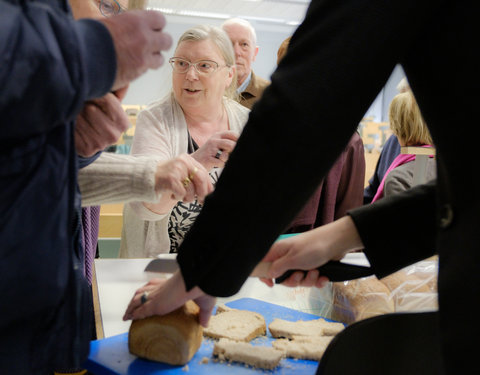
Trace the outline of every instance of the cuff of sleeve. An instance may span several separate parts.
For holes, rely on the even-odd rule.
[[[411,189],[407,192],[379,200],[372,204],[356,208],[348,212],[354,223],[365,247],[364,252],[368,259],[375,274],[379,278],[386,276],[406,266],[427,258],[435,254],[435,240],[436,236],[435,215],[436,208],[435,193],[435,183],[420,185]]]
[[[157,168],[158,161],[154,158],[145,158],[137,157],[138,162],[134,171],[134,175],[133,190],[134,196],[143,197],[142,201],[149,202],[156,202],[161,198],[161,193],[157,192],[155,188],[155,176]]]
[[[89,165],[99,158],[98,157],[101,155],[101,152],[97,152],[96,154],[90,157],[85,157],[78,155],[79,168],[81,169]]]
[[[155,177],[157,161],[151,158],[137,158],[129,155],[111,154],[107,152],[103,152],[99,158],[88,166],[79,170],[79,176],[78,181],[82,197],[82,205],[86,206],[110,203],[125,203],[133,201],[140,201],[155,202],[160,199],[160,194],[155,191]]]

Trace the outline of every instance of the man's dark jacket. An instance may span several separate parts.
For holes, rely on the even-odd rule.
[[[85,100],[103,95],[111,88],[116,70],[116,60],[112,40],[105,26],[93,20],[73,21],[66,1],[46,0],[42,1],[0,0],[0,273],[0,374],[46,374],[51,368],[79,367],[86,357],[91,333],[89,325],[90,318],[89,293],[82,271],[82,251],[78,235],[80,226],[79,215],[80,200],[76,180],[78,162],[74,146],[73,133],[74,121]]]

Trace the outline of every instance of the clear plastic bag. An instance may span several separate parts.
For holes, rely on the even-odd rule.
[[[436,258],[431,258],[407,267],[389,276],[379,280],[374,276],[350,281],[331,283],[320,292],[313,287],[309,296],[312,306],[322,306],[322,316],[348,324],[377,315],[394,312],[434,311],[438,309],[437,286],[438,262]]]
[[[382,282],[386,283],[386,280],[398,274],[400,283],[391,288],[390,295],[394,302],[395,306],[395,311],[433,311],[438,310],[437,279],[438,269],[438,261],[435,259],[420,262],[405,268],[381,280]]]

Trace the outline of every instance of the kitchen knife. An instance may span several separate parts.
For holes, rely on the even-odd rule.
[[[333,282],[351,280],[372,275],[373,271],[370,267],[351,264],[338,261],[330,261],[325,264],[317,268],[320,274],[329,278],[329,280]],[[178,265],[175,254],[165,254],[149,262],[145,269],[145,272],[166,273],[173,273],[178,269]],[[260,262],[252,272],[250,276],[255,277],[263,277],[267,278],[268,271],[271,264],[270,262]],[[305,276],[308,271],[302,270],[289,270],[279,277],[275,279],[276,284],[280,284],[297,271],[303,272]]]
[[[317,268],[320,276],[325,276],[332,282],[344,281],[356,279],[373,275],[373,271],[370,267],[350,264],[339,261],[330,261],[325,264]],[[309,271],[301,270],[288,270],[282,275],[275,279],[275,283],[281,283],[291,276],[295,272],[299,271],[304,273],[304,278]]]

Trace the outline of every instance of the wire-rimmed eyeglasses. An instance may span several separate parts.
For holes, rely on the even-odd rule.
[[[114,16],[119,14],[125,11],[125,9],[121,7],[120,3],[116,0],[101,0],[99,4],[99,9],[103,16],[108,17]]]
[[[191,62],[182,58],[178,57],[173,57],[169,59],[170,66],[171,65],[173,70],[178,73],[184,73],[188,72],[191,66],[193,65],[196,71],[200,74],[207,75],[212,73],[216,71],[220,67],[224,67],[229,65],[218,66],[220,65],[216,62],[211,60],[200,60],[196,62]]]

